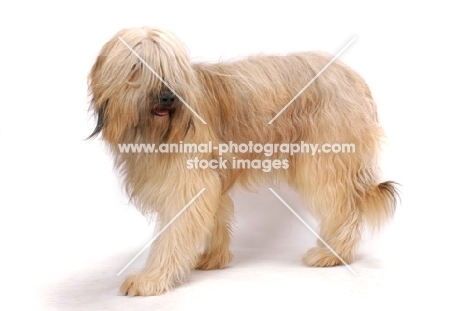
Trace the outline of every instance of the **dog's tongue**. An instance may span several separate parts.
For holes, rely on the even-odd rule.
[[[152,111],[154,112],[153,113],[159,116],[164,116],[168,114],[169,114],[169,110],[167,109],[156,109]]]

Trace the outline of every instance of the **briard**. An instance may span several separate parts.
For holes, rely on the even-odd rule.
[[[320,224],[319,236],[323,238],[301,258],[307,266],[326,267],[352,262],[365,225],[376,229],[394,214],[397,192],[394,182],[380,182],[378,163],[379,150],[383,132],[378,122],[376,107],[367,84],[357,73],[339,61],[334,61],[308,87],[304,88],[333,58],[325,53],[303,52],[280,56],[255,56],[240,60],[216,63],[191,63],[186,49],[176,36],[164,30],[145,27],[120,30],[102,49],[89,75],[91,109],[97,117],[97,125],[90,138],[100,133],[113,153],[116,168],[122,177],[127,193],[136,207],[145,215],[154,216],[161,228],[173,221],[153,243],[144,269],[138,274],[128,276],[121,287],[121,293],[128,295],[160,295],[185,279],[192,269],[218,269],[226,267],[233,258],[229,248],[234,203],[230,196],[236,184],[248,189],[261,182],[274,183],[285,182],[298,192],[307,207]],[[283,146],[302,145],[311,143],[324,146],[346,144],[354,146],[353,152],[298,152],[280,152]],[[164,146],[203,145],[212,147],[208,152],[194,148],[187,152],[156,152]],[[235,146],[280,146],[271,154],[259,152],[242,152]],[[157,146],[155,152],[126,152],[121,149],[124,144]],[[194,159],[209,166],[193,167]],[[221,153],[218,146],[230,146],[229,151]],[[274,164],[272,169],[265,169],[267,163]],[[192,200],[191,204],[176,218],[179,213]]]

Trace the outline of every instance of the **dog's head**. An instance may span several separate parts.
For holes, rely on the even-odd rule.
[[[163,142],[178,141],[186,135],[193,122],[190,112],[182,101],[186,103],[195,103],[197,99],[197,85],[195,73],[191,66],[187,52],[182,43],[172,34],[163,30],[148,28],[134,28],[122,30],[103,46],[91,71],[88,79],[90,92],[92,97],[91,108],[97,117],[97,126],[89,138],[97,136],[101,132],[104,139],[110,143],[135,142]]]

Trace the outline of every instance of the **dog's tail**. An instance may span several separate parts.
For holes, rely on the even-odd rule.
[[[397,189],[398,184],[392,181],[388,181],[379,184],[368,189],[362,198],[361,208],[364,219],[368,226],[374,229],[378,229],[382,225],[388,220],[393,217],[397,203],[400,198],[398,188]]]

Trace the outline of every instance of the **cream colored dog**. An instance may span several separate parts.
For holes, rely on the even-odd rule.
[[[352,262],[364,226],[378,227],[394,213],[397,192],[392,182],[380,182],[377,160],[382,133],[377,117],[376,107],[366,83],[356,72],[338,61],[333,62],[272,124],[268,123],[332,58],[327,54],[311,52],[298,53],[285,56],[257,56],[238,61],[213,64],[191,63],[182,43],[170,32],[149,28],[123,29],[104,45],[89,75],[89,84],[92,97],[91,107],[98,117],[97,126],[91,137],[101,133],[113,152],[116,167],[123,179],[129,196],[140,211],[148,216],[157,213],[160,226],[167,224],[202,188],[207,188],[154,242],[145,267],[139,274],[128,276],[121,288],[122,293],[130,295],[159,295],[185,279],[192,269],[219,269],[229,264],[233,257],[229,249],[233,203],[229,195],[235,184],[248,187],[263,181],[273,183],[284,181],[297,190],[320,225],[320,235],[345,262]],[[258,144],[312,142],[320,144],[331,143],[350,143],[355,145],[355,153],[290,154],[276,153],[269,157],[259,153],[229,153],[223,155],[230,169],[189,169],[185,163],[195,157],[208,160],[219,159],[219,152],[203,153],[121,153],[118,145],[125,143],[177,144],[184,143],[206,144],[210,140],[214,145],[229,142],[240,144],[251,141]],[[328,267],[342,263],[325,245],[320,244],[304,254],[303,261],[308,266]],[[266,171],[255,169],[232,169],[234,158],[249,160],[287,160],[288,168]],[[152,69],[154,73],[128,48],[133,49]],[[184,103],[205,120],[205,125]],[[199,250],[204,244],[205,250],[201,255]]]

